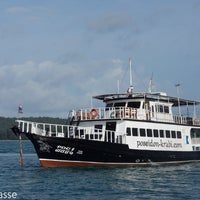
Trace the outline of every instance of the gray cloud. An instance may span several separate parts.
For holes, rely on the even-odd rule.
[[[133,23],[133,21],[130,15],[127,14],[129,13],[123,12],[114,12],[103,16],[98,17],[100,18],[94,19],[94,20],[90,22],[89,27],[92,30],[98,33],[107,33],[112,32],[123,29],[127,27]]]
[[[36,63],[32,61],[28,61],[22,64],[14,65],[8,65],[0,66],[0,95],[1,93],[0,102],[1,105],[0,110],[0,116],[12,116],[17,114],[17,106],[21,103],[24,107],[24,113],[28,116],[49,115],[65,117],[67,112],[68,111],[73,108],[85,107],[89,107],[91,96],[106,92],[116,92],[117,81],[120,77],[122,72],[122,66],[120,61],[113,60],[115,61],[107,61],[103,63],[92,62],[87,64],[87,66],[74,63],[70,63],[64,64],[51,61],[45,61],[40,63]],[[101,68],[101,72],[97,71]]]
[[[16,7],[11,7],[6,10],[8,13],[14,14],[23,13],[27,13],[31,11],[29,8],[21,6],[14,6]]]

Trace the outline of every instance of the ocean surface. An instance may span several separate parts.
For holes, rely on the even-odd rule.
[[[174,199],[200,199],[200,163],[195,163],[176,165],[141,167],[101,167],[55,168],[44,168],[40,166],[38,159],[32,144],[28,141],[23,141],[23,151],[24,167],[21,169],[19,162],[19,141],[0,141],[0,199],[15,199],[8,195],[10,195],[14,193],[16,198],[21,200],[25,199],[30,200],[43,199],[47,200],[68,199],[100,200],[117,199],[125,200],[142,199],[163,199],[169,200]]]

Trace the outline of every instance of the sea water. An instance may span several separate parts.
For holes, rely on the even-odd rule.
[[[30,200],[43,199],[47,200],[56,199],[86,199],[96,200],[119,199],[123,200],[134,199],[165,199],[169,200],[174,199],[200,199],[200,163],[195,163],[163,166],[155,165],[148,167],[88,167],[54,168],[44,168],[40,166],[38,159],[32,144],[28,141],[23,141],[23,152],[24,166],[20,168],[19,155],[19,141],[0,141],[0,199],[25,199]],[[16,196],[9,196],[8,194],[16,194]]]

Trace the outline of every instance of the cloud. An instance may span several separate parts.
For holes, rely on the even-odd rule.
[[[22,6],[18,6],[14,7],[11,7],[6,10],[8,13],[14,14],[23,13],[27,13],[31,11],[30,9]]]
[[[89,42],[89,45],[93,45],[96,47],[94,48],[99,47],[104,48],[104,52],[106,51],[105,48],[105,42],[107,47],[111,46],[116,49],[115,50],[115,57],[118,50],[121,55],[123,51],[123,53],[127,53],[135,50],[138,46],[138,42],[137,38],[141,32],[140,27],[138,23],[128,12],[123,11],[121,11],[116,12],[110,12],[95,18],[91,20],[88,24],[88,33],[87,37]],[[110,54],[110,50],[108,48],[108,52],[106,52],[106,54]]]
[[[38,63],[30,61],[20,64],[8,65],[0,66],[0,92],[1,96],[0,101],[0,116],[15,116],[17,113],[17,105],[22,104],[24,108],[24,112],[26,116],[57,116],[66,117],[67,112],[71,109],[82,107],[90,107],[91,96],[104,93],[116,92],[117,85],[117,81],[120,77],[123,69],[119,60],[113,60],[115,61],[93,62],[84,64],[72,63],[59,63],[51,61],[45,61]]]
[[[28,61],[23,64],[6,66],[0,67],[0,74],[1,84],[0,88],[1,96],[1,105],[5,105],[0,108],[7,108],[3,110],[6,112],[10,110],[8,109],[13,109],[18,103],[22,103],[26,108],[26,112],[33,113],[33,114],[37,111],[43,113],[53,109],[59,109],[63,106],[64,108],[64,98],[66,103],[70,98],[66,95],[71,93],[70,82],[68,81],[73,79],[69,77],[73,77],[75,72],[75,67],[70,68],[69,66],[65,66],[54,63],[50,61],[40,62],[42,63],[36,63],[32,61]]]
[[[89,24],[89,28],[94,31],[98,33],[106,33],[113,32],[119,30],[120,30],[129,26],[133,22],[131,16],[127,14],[129,13],[123,12],[117,12],[113,13],[110,13],[104,16],[102,16],[96,19],[92,20]]]
[[[67,112],[72,109],[89,108],[91,104],[91,97],[96,95],[117,92],[118,82],[120,80],[120,93],[126,92],[126,91],[129,86],[129,67],[128,60],[124,62],[116,57],[111,60],[92,61],[83,63],[73,62],[61,63],[49,60],[38,63],[33,61],[27,61],[21,64],[13,64],[0,66],[0,116],[17,116],[17,109],[19,104],[22,104],[24,109],[24,116],[46,116],[61,117],[65,118],[67,116]],[[146,71],[148,68],[139,64],[137,68],[133,67],[133,80],[135,88],[135,91],[146,91],[149,80],[149,75]],[[102,106],[102,104],[95,101],[94,106]],[[159,85],[160,80],[155,81],[157,90]]]

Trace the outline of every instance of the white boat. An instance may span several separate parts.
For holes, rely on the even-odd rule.
[[[42,166],[47,167],[76,166],[136,166],[158,164],[167,164],[193,162],[200,162],[200,118],[195,117],[200,102],[169,96],[165,93],[156,92],[134,93],[132,83],[132,76],[130,76],[130,87],[127,93],[121,94],[106,94],[92,97],[105,103],[105,107],[98,107],[74,110],[69,111],[68,124],[52,124],[32,122],[17,119],[18,125],[12,128],[14,133],[19,135],[24,134],[30,139],[34,146]],[[185,115],[183,115],[183,109],[187,110]]]

